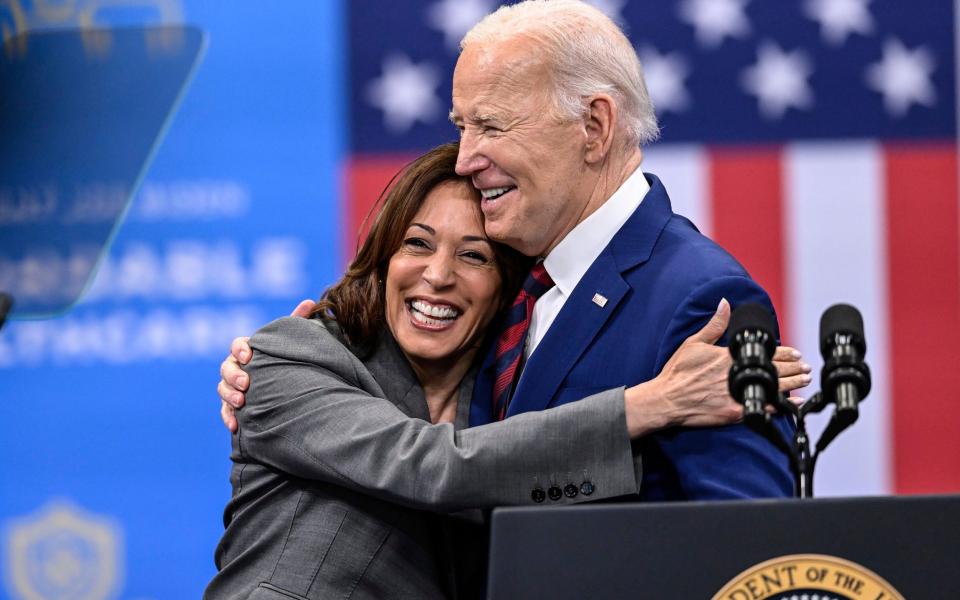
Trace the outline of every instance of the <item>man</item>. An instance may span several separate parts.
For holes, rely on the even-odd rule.
[[[641,172],[642,144],[656,139],[658,127],[636,54],[621,30],[599,11],[577,0],[528,1],[498,9],[466,34],[454,74],[451,118],[462,134],[457,169],[482,191],[486,234],[530,256],[543,257],[541,279],[545,292],[533,305],[532,315],[524,315],[520,303],[517,324],[529,321],[529,332],[514,328],[495,345],[478,375],[470,417],[471,427],[529,411],[561,405],[600,390],[650,381],[668,365],[668,378],[675,383],[693,375],[682,360],[666,361],[723,306],[724,297],[734,305],[755,301],[773,310],[767,295],[728,254],[698,232],[687,220],[673,214],[663,184]],[[716,428],[670,428],[642,439],[643,472],[640,495],[645,500],[705,499],[789,496],[793,485],[786,459],[764,439],[740,425]],[[220,391],[223,398],[235,393],[226,382],[237,376],[228,358]],[[550,489],[575,489],[577,474],[564,474]],[[786,435],[793,430],[788,419],[777,421]],[[547,503],[561,499],[550,494],[534,500]],[[805,365],[796,383],[809,383]],[[670,414],[662,414],[664,426],[672,423]]]

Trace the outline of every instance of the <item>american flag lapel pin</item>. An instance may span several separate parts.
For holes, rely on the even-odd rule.
[[[595,293],[591,301],[599,307],[602,308],[607,304],[608,300],[607,298],[599,293]]]

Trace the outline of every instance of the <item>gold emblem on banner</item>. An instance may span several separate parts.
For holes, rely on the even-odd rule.
[[[713,600],[791,600],[795,599],[814,600],[904,600],[902,595],[889,583],[875,573],[856,563],[832,556],[811,554],[785,556],[766,561],[743,571],[713,596]]]
[[[103,56],[109,53],[112,43],[108,30],[111,15],[122,14],[126,11],[148,14],[150,18],[149,23],[156,25],[178,25],[183,23],[182,0],[30,0],[0,0],[0,32],[3,42],[13,39],[17,34],[51,28],[77,27],[81,29],[84,48],[90,56]],[[160,52],[178,47],[181,41],[182,29],[175,27],[151,30],[146,41],[148,48],[153,51]],[[8,55],[15,52],[22,55],[27,51],[28,40],[27,36],[19,36],[15,45],[4,45]]]
[[[78,600],[105,600],[115,595],[119,587],[122,570],[122,540],[119,528],[111,520],[84,512],[69,503],[59,501],[46,506],[33,515],[20,519],[9,528],[6,543],[8,584],[12,597],[24,600],[45,600],[55,598]]]

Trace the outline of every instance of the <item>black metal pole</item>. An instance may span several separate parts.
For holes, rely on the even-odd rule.
[[[812,472],[814,462],[810,450],[810,443],[805,423],[805,415],[801,413],[797,415],[797,430],[795,436],[795,444],[798,457],[797,464],[796,481],[798,492],[798,497],[803,498],[813,498],[813,481]]]

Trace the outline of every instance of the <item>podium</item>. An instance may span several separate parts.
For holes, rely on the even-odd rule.
[[[586,505],[551,508],[506,508],[493,511],[488,597],[495,600],[521,598],[566,599],[751,600],[936,600],[960,598],[960,496],[825,499]]]

